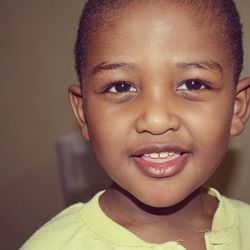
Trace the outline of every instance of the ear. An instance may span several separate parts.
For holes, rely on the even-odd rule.
[[[235,99],[233,115],[230,133],[231,136],[235,136],[240,135],[243,131],[245,127],[245,125],[249,118],[250,114],[250,78],[248,77],[249,78],[245,78],[238,82],[236,89],[236,95]]]
[[[70,85],[68,89],[68,95],[71,106],[74,114],[81,129],[83,137],[88,141],[90,140],[88,131],[87,122],[84,109],[83,100],[82,91],[79,85],[77,85],[73,84],[75,85]]]

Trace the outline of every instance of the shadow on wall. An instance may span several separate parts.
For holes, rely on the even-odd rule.
[[[84,141],[84,140],[79,132],[76,132],[65,136],[58,141],[56,145],[58,162],[59,162],[59,169],[64,196],[65,204],[67,206],[74,203],[79,202],[85,202],[89,200],[95,193],[106,188],[111,184],[111,180],[109,178],[104,172],[97,162],[93,153],[88,143]]]
[[[62,186],[63,187],[65,202],[65,206],[78,202],[86,202],[97,192],[106,188],[111,184],[111,180],[104,172],[97,162],[91,149],[90,148],[88,143],[84,141],[80,133],[76,132],[65,136],[58,141],[57,146],[57,153]],[[230,190],[229,189],[232,184],[237,178],[240,169],[235,166],[241,166],[238,163],[240,159],[240,152],[231,149],[227,154],[222,164],[207,183],[208,186],[214,187],[227,196]]]

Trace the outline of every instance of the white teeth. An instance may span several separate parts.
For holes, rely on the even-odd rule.
[[[144,154],[145,157],[150,157],[151,159],[166,158],[170,156],[172,156],[176,153],[172,152],[159,152],[161,153],[156,153]]]
[[[150,158],[155,159],[159,158],[159,154],[157,153],[151,153],[150,156]]]
[[[160,158],[167,158],[169,155],[169,153],[167,152],[160,152],[159,155]]]

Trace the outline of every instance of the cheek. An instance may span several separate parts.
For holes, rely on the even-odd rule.
[[[222,104],[218,105],[212,105],[206,109],[200,110],[193,114],[193,119],[189,120],[190,128],[190,133],[194,140],[194,150],[200,153],[201,157],[207,160],[211,165],[218,165],[223,158],[227,150],[230,133],[230,128],[232,117],[232,107],[230,103],[226,104]],[[212,163],[212,158],[214,163]]]
[[[90,137],[90,142],[97,158],[99,162],[108,163],[111,161],[116,161],[116,156],[125,154],[126,152],[127,136],[129,132],[128,129],[130,126],[128,117],[122,115],[122,112],[117,112],[111,107],[107,107],[99,105],[95,105],[91,110],[88,110],[88,129]]]

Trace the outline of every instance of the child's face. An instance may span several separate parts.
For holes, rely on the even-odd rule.
[[[98,160],[111,178],[119,185],[141,201],[152,206],[171,206],[181,201],[206,181],[216,169],[221,161],[226,151],[230,134],[239,134],[240,130],[236,120],[231,126],[233,116],[236,86],[233,82],[233,72],[232,65],[216,27],[197,27],[194,20],[181,7],[177,8],[151,3],[146,6],[145,2],[143,6],[136,5],[120,12],[112,25],[103,26],[94,36],[86,67],[84,71],[84,89],[85,103],[83,111],[79,97],[73,101],[75,110],[85,138],[90,140]]]

